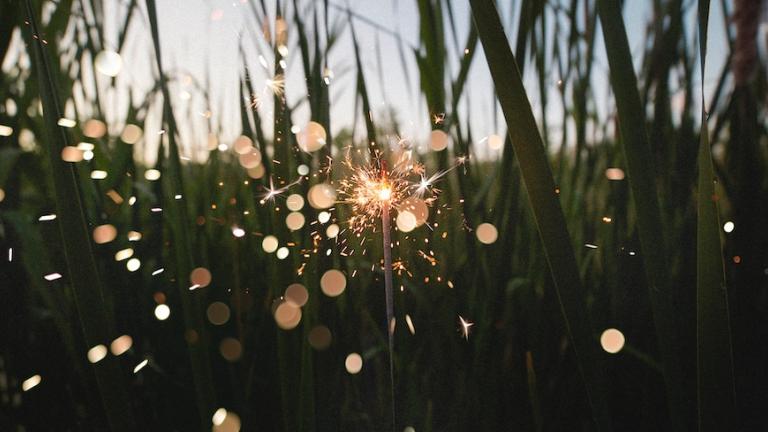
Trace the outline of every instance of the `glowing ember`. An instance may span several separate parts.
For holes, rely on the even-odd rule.
[[[467,340],[468,340],[470,332],[470,328],[475,324],[465,319],[461,316],[459,316],[460,325],[460,329],[462,336],[463,337]]]

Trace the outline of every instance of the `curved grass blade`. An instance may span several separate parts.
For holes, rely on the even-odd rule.
[[[704,79],[709,7],[709,0],[699,0],[699,35],[701,59],[702,113],[698,162],[697,266],[697,394],[699,431],[712,431],[733,430],[737,428],[737,421],[729,311],[720,236],[715,183],[708,132],[704,93]]]
[[[213,411],[215,395],[213,389],[206,329],[202,317],[198,298],[195,293],[188,290],[187,277],[192,269],[193,258],[191,245],[189,221],[185,199],[174,199],[174,195],[180,193],[184,196],[182,178],[180,157],[176,140],[178,131],[171,105],[170,93],[162,66],[156,7],[154,0],[147,0],[147,9],[154,46],[160,84],[163,96],[163,121],[167,128],[168,146],[167,175],[163,176],[164,201],[168,203],[167,222],[171,233],[176,260],[177,284],[181,300],[186,330],[193,330],[200,336],[196,342],[187,341],[193,375],[201,428],[206,429],[210,424],[210,415]],[[159,156],[158,161],[163,159]]]
[[[548,263],[568,332],[586,388],[597,430],[611,430],[611,419],[605,397],[606,393],[605,379],[597,344],[593,339],[574,253],[546,154],[514,57],[510,48],[494,3],[486,0],[470,0],[473,16],[508,127],[508,133],[515,151]]]
[[[610,79],[616,100],[621,136],[627,167],[629,181],[636,207],[639,236],[656,331],[663,362],[665,382],[671,418],[676,430],[686,430],[691,411],[683,383],[682,364],[677,348],[679,338],[670,296],[667,255],[653,164],[653,157],[646,133],[644,109],[641,102],[626,33],[619,3],[611,0],[599,0],[598,7],[610,70]]]
[[[103,297],[103,291],[90,241],[90,235],[82,204],[82,199],[74,166],[62,160],[60,156],[62,150],[68,143],[68,135],[56,124],[61,115],[57,86],[53,71],[39,35],[36,16],[31,0],[27,0],[26,9],[28,16],[28,42],[34,52],[33,60],[37,75],[47,135],[46,142],[54,188],[56,205],[65,258],[84,338],[88,347],[108,343],[115,332],[111,330],[111,322]],[[108,357],[94,365],[94,373],[109,427],[112,431],[125,431],[136,430],[129,397],[123,382],[118,360],[114,357]]]

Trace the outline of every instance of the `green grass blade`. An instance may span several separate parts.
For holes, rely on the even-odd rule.
[[[679,344],[678,327],[675,322],[670,295],[667,258],[661,212],[654,173],[653,157],[646,133],[644,109],[641,102],[619,2],[608,0],[600,0],[598,6],[609,64],[611,85],[615,95],[619,119],[619,124],[629,181],[637,211],[637,223],[656,332],[663,362],[665,382],[670,412],[676,430],[685,430],[691,410],[683,383],[682,364],[677,348]]]
[[[699,431],[711,431],[734,430],[738,426],[736,407],[732,349],[728,302],[720,237],[717,198],[708,131],[704,95],[704,76],[709,8],[709,0],[699,0],[699,9],[702,97],[702,116],[698,157],[697,269],[697,391]]]
[[[606,393],[605,379],[597,344],[593,339],[574,252],[545,151],[515,60],[508,43],[495,4],[486,0],[470,0],[472,11],[501,106],[506,119],[510,138],[515,150],[534,216],[560,303],[561,309],[585,384],[597,430],[611,430],[611,419],[605,397]]]
[[[61,115],[56,79],[38,30],[36,15],[31,0],[27,0],[26,5],[28,17],[28,42],[34,52],[33,59],[37,75],[47,137],[45,141],[54,187],[57,213],[69,278],[77,307],[84,338],[88,347],[109,343],[114,334],[108,312],[104,302],[102,288],[90,241],[90,234],[83,207],[81,194],[74,166],[62,160],[60,156],[63,148],[68,145],[68,135],[57,123]],[[136,430],[129,397],[122,379],[118,359],[109,356],[93,366],[97,384],[109,427],[113,431]]]
[[[163,177],[164,200],[167,204],[165,216],[170,230],[175,258],[176,280],[187,331],[194,331],[198,336],[198,340],[187,339],[201,427],[203,430],[210,426],[210,416],[213,411],[215,398],[208,351],[208,338],[199,303],[199,297],[201,290],[190,292],[188,288],[188,278],[193,266],[192,246],[190,236],[191,224],[187,214],[186,197],[183,186],[179,151],[176,141],[178,131],[172,110],[170,93],[162,65],[156,8],[154,0],[146,0],[160,83],[163,96],[163,121],[165,125],[169,151],[167,160],[166,173]],[[186,198],[174,199],[174,195],[181,193]]]

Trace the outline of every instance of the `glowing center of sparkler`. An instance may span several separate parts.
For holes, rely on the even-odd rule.
[[[390,200],[392,195],[392,191],[390,186],[386,184],[384,184],[379,188],[378,192],[378,196],[379,200],[384,201],[388,201]]]

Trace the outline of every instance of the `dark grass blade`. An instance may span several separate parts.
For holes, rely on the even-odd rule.
[[[699,35],[701,60],[702,114],[698,160],[697,270],[697,391],[699,431],[737,430],[737,417],[729,310],[719,229],[720,225],[718,216],[717,197],[708,132],[707,117],[704,95],[704,79],[709,9],[709,0],[699,0]]]
[[[90,242],[90,233],[83,209],[81,194],[73,164],[62,161],[60,155],[62,150],[68,143],[67,133],[56,124],[61,115],[57,85],[37,26],[37,18],[31,0],[27,0],[26,8],[29,25],[27,29],[28,43],[34,52],[33,63],[37,73],[40,97],[43,105],[45,127],[47,134],[45,142],[53,181],[58,219],[67,267],[67,275],[72,288],[85,341],[88,347],[109,343],[114,334],[111,328],[111,320],[103,299],[102,287]],[[122,379],[118,359],[109,356],[93,366],[97,384],[109,427],[113,431],[136,430],[129,397]]]
[[[638,87],[619,3],[609,0],[600,0],[598,6],[610,69],[610,78],[616,101],[619,119],[619,124],[630,186],[636,206],[637,223],[656,332],[661,353],[670,414],[676,430],[684,430],[689,423],[691,408],[685,393],[680,355],[677,350],[679,345],[678,327],[673,313],[669,281],[667,256],[662,219],[655,179],[653,157],[645,130],[645,115],[638,91]]]
[[[147,6],[158,71],[158,77],[163,96],[163,121],[167,129],[169,155],[166,162],[166,173],[163,177],[164,200],[167,204],[167,211],[165,215],[171,234],[176,271],[176,280],[181,300],[186,330],[193,331],[198,335],[197,340],[188,339],[188,347],[199,414],[201,428],[210,427],[210,416],[213,411],[215,398],[208,352],[207,335],[199,303],[199,291],[189,292],[188,278],[193,266],[190,232],[191,223],[187,215],[186,199],[176,200],[173,195],[181,193],[184,197],[180,157],[176,140],[178,131],[171,105],[170,93],[162,65],[156,8],[154,0],[147,0]],[[164,159],[159,156],[158,161]]]
[[[497,11],[494,4],[485,0],[470,0],[472,11],[501,106],[507,122],[509,136],[514,147],[539,233],[549,265],[570,339],[573,345],[581,374],[585,384],[597,430],[611,430],[611,420],[606,401],[606,389],[601,357],[597,345],[593,339],[573,249],[543,144],[515,60],[508,43]]]

